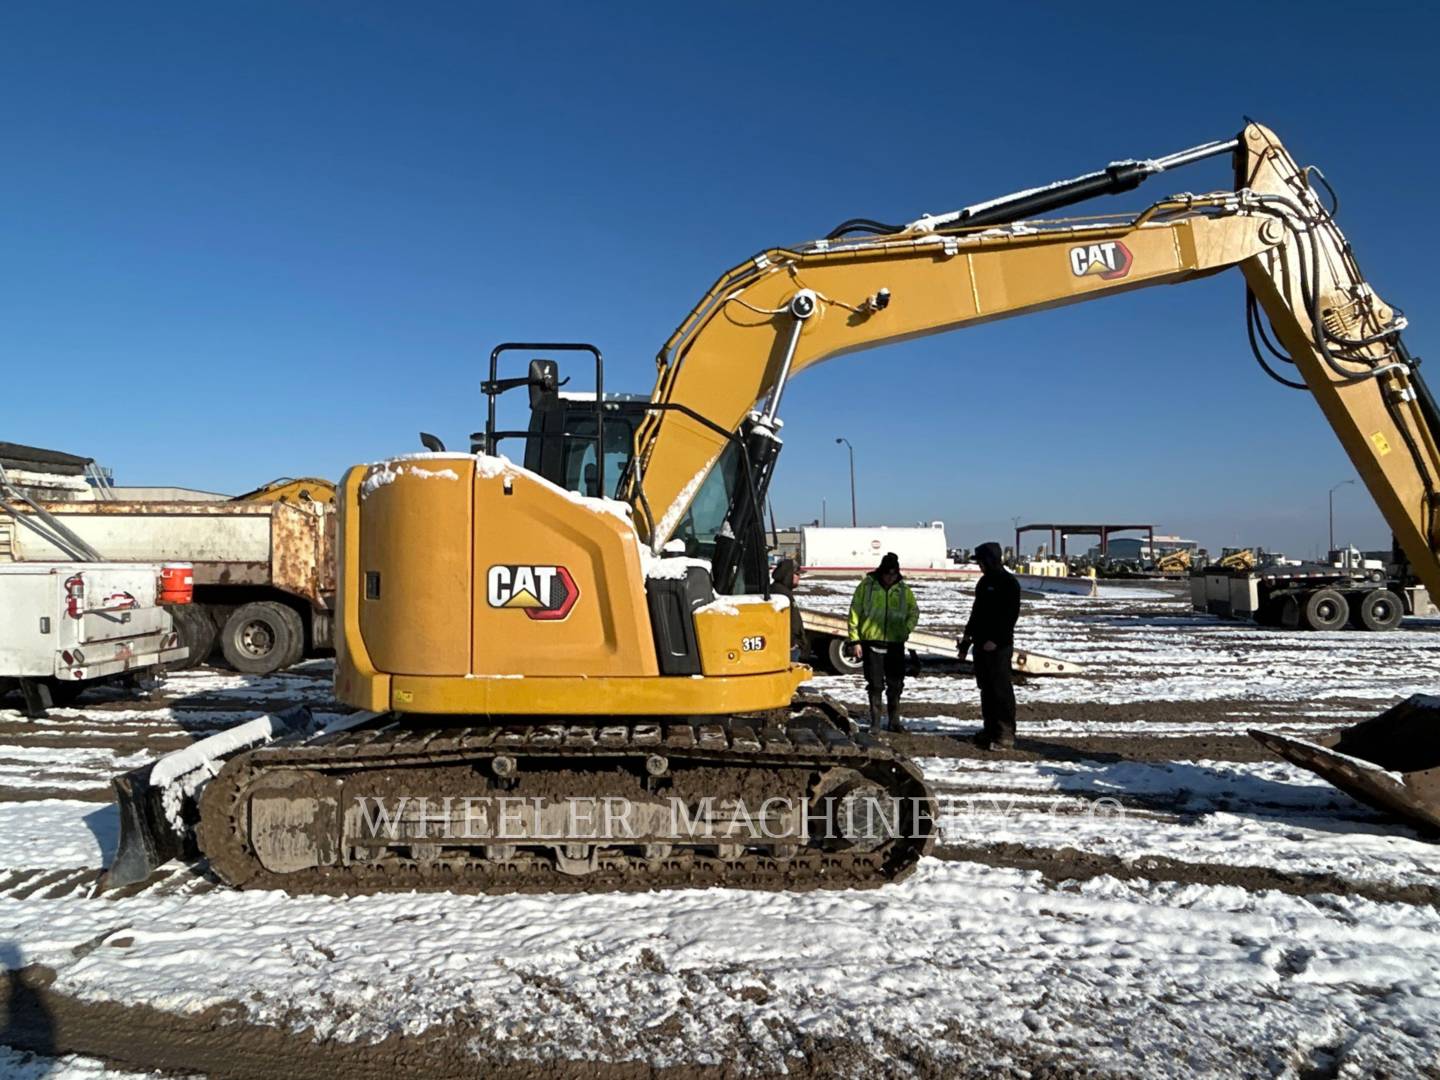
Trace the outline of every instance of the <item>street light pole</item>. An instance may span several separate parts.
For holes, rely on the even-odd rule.
[[[845,437],[837,437],[835,441],[839,444],[843,443],[847,448],[849,452],[850,481],[852,512],[852,528],[858,524],[856,510],[854,454],[853,447]]]
[[[1333,497],[1335,492],[1339,487],[1355,483],[1354,479],[1350,479],[1336,484],[1329,489],[1329,551],[1335,551],[1334,530]]]

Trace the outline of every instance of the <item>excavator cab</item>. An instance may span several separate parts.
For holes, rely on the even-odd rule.
[[[658,408],[647,395],[604,392],[602,363],[597,361],[596,390],[565,390],[571,379],[561,378],[555,361],[532,358],[528,379],[501,380],[493,376],[488,384],[498,394],[520,386],[530,386],[530,421],[525,432],[496,431],[493,445],[483,432],[472,435],[472,449],[483,452],[487,446],[501,446],[503,438],[524,438],[524,467],[563,489],[591,497],[622,498],[634,450],[636,432],[647,415]],[[755,460],[746,460],[747,448],[742,438],[735,436],[712,468],[670,539],[684,545],[684,555],[712,562],[717,593],[760,593],[766,589],[768,548],[758,507],[763,505],[766,485],[758,483],[761,469]],[[594,345],[532,346],[536,349],[594,350]]]
[[[531,391],[529,427],[524,437],[523,466],[563,488],[588,497],[620,498],[624,475],[633,453],[635,429],[645,414],[650,399],[641,395],[609,394],[599,403],[594,392],[560,390],[556,389]],[[603,470],[606,490],[600,490],[600,477]]]

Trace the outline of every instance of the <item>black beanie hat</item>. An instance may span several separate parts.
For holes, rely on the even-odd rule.
[[[893,552],[888,552],[882,558],[877,569],[877,574],[882,574],[888,571],[898,573],[900,572],[900,566],[898,556]]]

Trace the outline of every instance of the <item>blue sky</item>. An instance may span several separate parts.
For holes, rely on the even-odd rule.
[[[1411,350],[1425,356],[1434,333],[1437,15],[1422,5],[1256,4],[1186,13],[1122,5],[287,4],[11,4],[0,10],[0,136],[0,361],[6,376],[0,437],[95,455],[125,481],[240,490],[280,475],[338,475],[349,464],[416,448],[419,428],[459,444],[482,423],[479,369],[496,341],[533,338],[592,340],[606,352],[611,387],[649,391],[656,350],[717,274],[763,247],[811,238],[851,215],[905,220],[1095,168],[1117,158],[1154,156],[1236,132],[1247,114],[1272,125],[1302,161],[1320,164],[1342,195],[1341,220],[1375,286],[1409,313]],[[877,524],[944,518],[957,545],[1007,534],[1014,514],[1030,519],[1145,520],[1212,545],[1261,543],[1305,555],[1324,541],[1327,488],[1355,474],[1309,397],[1270,384],[1247,353],[1238,273],[849,356],[803,376],[786,395],[787,443],[773,492],[781,521],[849,518],[843,434],[857,447],[860,520]],[[1389,535],[1361,488],[1336,493],[1338,538],[1383,547]],[[1217,161],[1158,179],[1112,206],[1229,184],[1226,164]],[[908,431],[890,422],[897,397],[912,417]]]

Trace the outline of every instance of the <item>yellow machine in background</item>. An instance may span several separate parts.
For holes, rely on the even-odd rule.
[[[235,755],[204,789],[198,844],[227,882],[302,890],[445,887],[460,881],[496,888],[625,888],[700,882],[795,887],[878,884],[904,875],[934,840],[930,799],[915,767],[822,700],[795,696],[809,669],[790,663],[785,605],[768,598],[762,507],[781,443],[779,409],[793,376],[825,360],[874,346],[1239,268],[1247,281],[1247,319],[1258,359],[1275,378],[1314,395],[1422,580],[1440,596],[1436,502],[1440,471],[1436,409],[1399,337],[1404,320],[1374,293],[1305,171],[1266,128],[1251,123],[1237,137],[1158,159],[1114,163],[1099,172],[897,226],[853,218],[817,242],[764,251],[722,275],[661,349],[657,383],[632,434],[604,393],[602,357],[591,345],[503,345],[490,357],[488,425],[471,452],[412,455],[352,469],[342,483],[337,695],[374,715],[361,730],[286,741]],[[1164,198],[1137,214],[1042,221],[1037,215],[1102,194],[1128,191],[1155,175],[1216,154],[1234,158],[1234,189]],[[525,387],[537,416],[557,406],[557,350],[593,353],[597,393],[555,430],[504,433],[496,428],[496,396]],[[530,798],[535,819],[517,834],[501,835],[494,823],[458,836],[452,799]],[[644,823],[637,834],[595,836],[565,821],[562,802],[623,799]],[[834,829],[825,812],[835,805],[903,806],[890,828]],[[365,800],[428,800],[378,831]],[[667,799],[714,826],[698,839],[662,819]],[[499,378],[498,357],[516,350],[535,356],[525,377]],[[526,469],[498,456],[502,439],[526,437]],[[757,824],[753,807],[773,801],[778,808]],[[1276,372],[1261,346],[1293,370]]]
[[[235,497],[234,501],[244,501],[268,503],[282,503],[311,502],[333,504],[336,497],[336,487],[331,481],[314,477],[296,478],[285,477],[275,480],[258,488]]]
[[[1257,558],[1254,549],[1247,548],[1231,549],[1226,548],[1217,564],[1221,567],[1227,569],[1245,570],[1252,569],[1257,565]]]
[[[1192,553],[1189,549],[1181,548],[1161,555],[1155,560],[1154,571],[1163,574],[1182,574],[1190,570],[1193,559]]]

